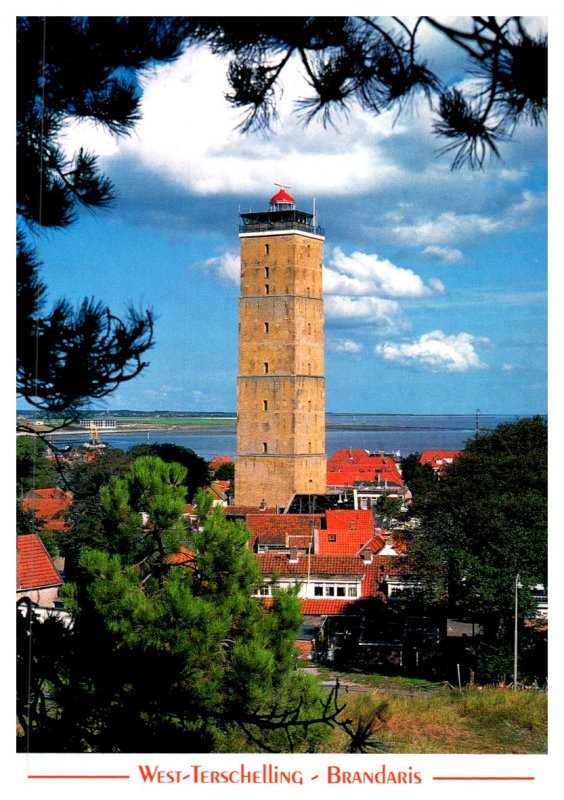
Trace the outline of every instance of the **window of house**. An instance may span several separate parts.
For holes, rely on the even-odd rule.
[[[337,586],[336,589],[336,593],[338,597],[344,597],[345,595],[345,586]]]
[[[336,538],[336,534],[328,534],[328,541],[331,542],[336,542],[337,536]]]
[[[318,597],[323,596],[323,586],[321,585],[315,585],[314,588],[314,596]]]
[[[357,587],[355,586],[349,586],[347,589],[347,593],[348,597],[357,597]]]
[[[261,586],[258,591],[258,595],[263,596],[269,596],[270,594],[270,586]]]
[[[335,587],[331,585],[326,585],[325,588],[325,596],[331,596],[331,597],[335,596]]]

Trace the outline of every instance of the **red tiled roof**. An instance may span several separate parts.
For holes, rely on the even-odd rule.
[[[209,463],[208,468],[212,471],[216,471],[222,464],[233,463],[233,459],[227,455],[218,455],[213,458]]]
[[[328,467],[340,465],[348,463],[355,464],[360,460],[368,456],[369,455],[369,451],[362,449],[339,449],[331,455],[327,462]]]
[[[62,531],[67,529],[64,520],[64,514],[72,502],[73,496],[71,492],[66,492],[57,487],[43,489],[35,489],[28,492],[24,497],[22,504],[23,510],[34,510],[37,516],[45,520],[45,529],[55,531]]]
[[[403,486],[403,480],[396,463],[392,457],[378,454],[372,454],[364,450],[337,450],[329,459],[327,463],[327,486],[352,486],[353,482],[376,481],[385,481]]]
[[[166,560],[170,563],[177,564],[186,564],[186,565],[194,563],[195,555],[193,551],[183,546],[181,546],[178,553],[174,553],[168,556]]]
[[[439,469],[462,455],[463,451],[459,450],[426,450],[421,453],[420,460],[421,465],[430,464],[435,469]]]
[[[368,531],[371,535],[374,531],[374,516],[371,510],[335,510],[329,509],[326,511],[327,529],[330,532],[338,531],[361,530]]]
[[[303,599],[301,603],[301,613],[311,615],[322,615],[341,614],[346,612],[348,606],[351,606],[356,600],[339,600],[332,598],[322,598],[320,599]]]
[[[275,572],[286,575],[362,575],[366,570],[366,566],[360,557],[336,555],[321,555],[315,554],[309,555],[302,553],[298,554],[297,562],[292,560],[288,553],[259,553],[255,556],[259,563],[263,574],[269,575]]]
[[[59,586],[64,584],[62,580],[38,534],[28,534],[16,536],[17,560],[17,591],[22,591]]]
[[[310,545],[314,528],[320,528],[322,515],[296,514],[275,514],[257,511],[246,516],[246,524],[252,533],[252,544],[257,541],[264,544],[268,543],[273,544],[277,543],[289,547],[308,548]]]

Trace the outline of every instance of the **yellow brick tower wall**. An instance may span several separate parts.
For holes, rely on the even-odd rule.
[[[294,493],[325,493],[326,487],[324,351],[322,281],[323,237],[301,232],[267,232],[241,235],[241,292],[239,310],[239,341],[237,453],[235,475],[235,500],[236,504],[257,506],[264,500],[268,506],[286,506]]]

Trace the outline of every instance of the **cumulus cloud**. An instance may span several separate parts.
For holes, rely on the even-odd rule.
[[[370,325],[383,334],[388,335],[401,332],[409,327],[403,315],[403,311],[399,303],[394,300],[372,297],[355,297],[331,295],[325,298],[325,313],[328,320],[337,323],[346,321],[355,324]]]
[[[465,332],[453,335],[449,335],[440,330],[435,330],[420,336],[416,341],[399,343],[387,342],[376,345],[375,352],[382,356],[385,360],[407,365],[415,364],[430,368],[432,371],[463,372],[476,368],[483,368],[487,366],[481,361],[476,349],[476,344],[486,344],[490,341],[485,337],[477,337]]]
[[[348,257],[338,246],[333,251],[329,261],[329,266],[324,269],[324,293],[329,294],[370,295],[392,298],[408,298],[421,297],[436,293],[444,293],[444,287],[441,281],[435,278],[427,286],[413,270],[396,266],[389,260],[380,258],[377,254],[354,252]]]
[[[332,352],[338,352],[356,354],[360,353],[364,348],[363,344],[357,342],[350,339],[345,339],[341,340],[329,340],[327,346],[328,350]]]
[[[221,279],[238,285],[240,281],[240,255],[229,252],[226,252],[220,256],[210,257],[203,262],[203,267],[208,270],[213,270]]]

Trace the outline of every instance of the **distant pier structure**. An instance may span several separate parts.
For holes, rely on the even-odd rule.
[[[117,427],[117,421],[118,420],[104,417],[100,418],[80,419],[79,423],[80,427],[91,430],[95,428],[99,430],[115,430]]]
[[[315,215],[298,209],[286,186],[271,198],[268,210],[242,214],[239,234],[241,249],[241,289],[239,307],[239,353],[237,395],[237,436],[235,504],[260,507],[286,507],[294,494],[323,494],[326,490],[324,342],[324,314],[322,292],[323,231],[317,226]]]

